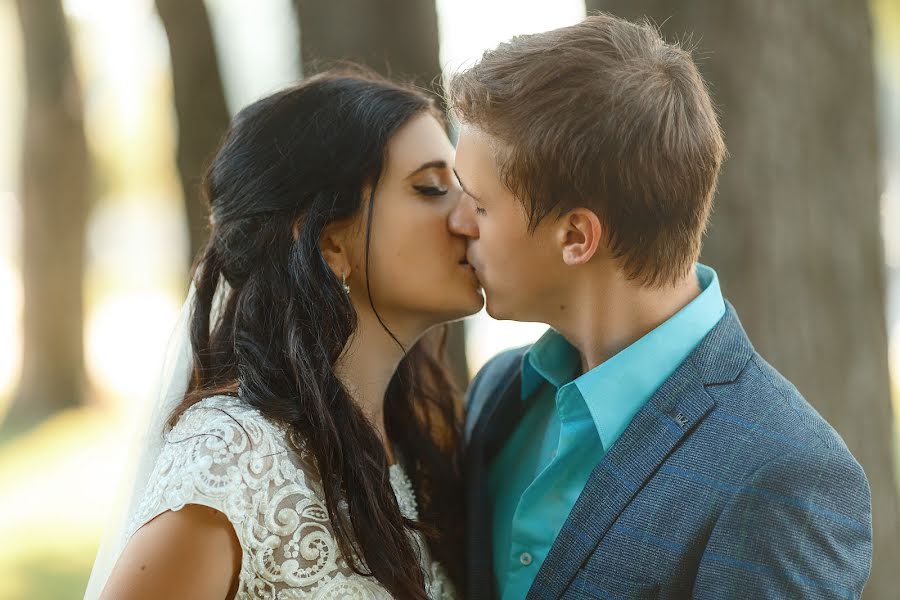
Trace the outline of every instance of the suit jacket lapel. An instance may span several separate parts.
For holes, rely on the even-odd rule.
[[[667,381],[637,414],[620,438],[596,466],[540,569],[527,598],[559,598],[580,567],[633,497],[686,434],[713,407],[713,401],[693,372],[693,367],[682,365],[682,369]]]
[[[637,414],[618,440],[593,470],[586,485],[542,565],[527,596],[529,600],[559,597],[620,514],[678,444],[705,416],[714,406],[714,401],[706,390],[706,385],[734,381],[748,360],[753,350],[731,305],[727,304],[727,313],[691,355],[661,387]]]
[[[486,600],[494,598],[491,508],[488,496],[487,481],[489,460],[499,444],[498,440],[512,431],[525,408],[520,396],[521,386],[521,363],[517,361],[500,379],[500,384],[495,391],[487,390],[491,396],[487,398],[473,429],[465,456],[467,479],[467,577],[467,597],[471,600]]]

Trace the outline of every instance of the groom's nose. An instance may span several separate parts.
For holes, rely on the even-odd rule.
[[[450,213],[448,219],[448,228],[453,234],[470,238],[478,238],[478,230],[475,215],[474,204],[472,199],[468,194],[462,193],[459,198],[456,205]]]

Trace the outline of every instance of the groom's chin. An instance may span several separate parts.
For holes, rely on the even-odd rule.
[[[508,320],[512,319],[508,311],[503,309],[502,304],[496,301],[497,300],[496,296],[492,296],[485,291],[485,310],[490,317],[496,320]]]

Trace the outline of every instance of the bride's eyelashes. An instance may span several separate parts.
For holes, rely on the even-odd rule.
[[[422,195],[427,196],[443,196],[447,194],[448,190],[449,189],[435,186],[417,185],[412,186],[416,191]]]

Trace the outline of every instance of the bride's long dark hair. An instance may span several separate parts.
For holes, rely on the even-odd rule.
[[[367,254],[370,243],[374,197],[391,137],[414,116],[427,112],[442,117],[428,96],[368,73],[343,71],[322,74],[249,105],[235,117],[203,180],[203,192],[211,211],[209,240],[194,266],[196,293],[190,325],[194,367],[188,391],[167,422],[172,427],[184,410],[205,397],[224,393],[237,396],[267,417],[288,427],[293,448],[311,451],[321,476],[327,509],[340,550],[357,573],[374,576],[395,598],[426,598],[420,558],[406,527],[424,531],[433,554],[460,586],[462,518],[457,451],[461,428],[460,400],[442,363],[443,340],[434,330],[408,350],[386,391],[384,410],[387,434],[403,456],[419,502],[418,522],[404,519],[390,485],[387,456],[380,437],[335,375],[335,364],[358,323],[354,307],[320,252],[319,241],[326,224],[356,215],[368,203]],[[221,276],[233,287],[215,323],[210,323],[210,311]],[[338,507],[343,498],[349,505],[349,519]]]

